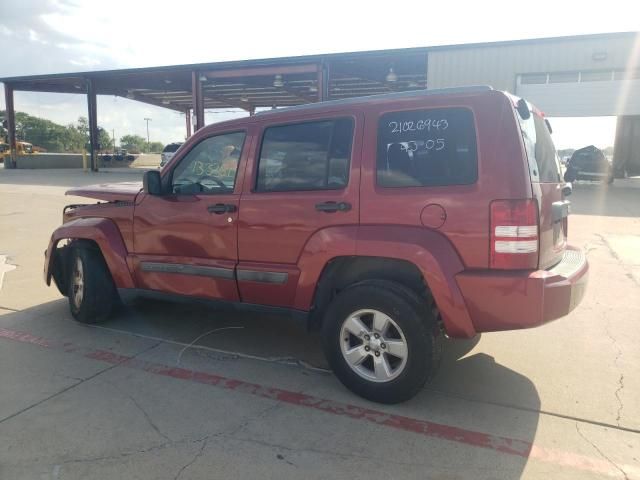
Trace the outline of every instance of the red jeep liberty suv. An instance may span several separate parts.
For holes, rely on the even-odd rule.
[[[233,304],[236,308],[267,308],[299,315],[313,328],[321,329],[325,354],[336,375],[348,388],[367,399],[389,403],[404,401],[417,393],[438,367],[443,336],[469,338],[483,332],[534,327],[567,314],[581,302],[587,282],[588,265],[584,254],[566,243],[570,186],[563,183],[549,125],[540,112],[524,100],[485,86],[398,93],[326,102],[266,112],[205,127],[190,138],[161,171],[146,171],[143,182],[76,188],[66,193],[102,200],[95,204],[65,206],[62,225],[54,232],[46,252],[45,279],[49,285],[52,276],[62,295],[68,296],[72,315],[79,321],[92,323],[106,319],[123,291],[189,297]]]

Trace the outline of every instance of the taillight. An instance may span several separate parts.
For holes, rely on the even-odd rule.
[[[538,237],[538,207],[535,199],[523,199],[521,200],[497,200],[492,202],[490,208],[490,226],[491,230],[490,255],[490,267],[497,269],[537,269],[539,244]]]

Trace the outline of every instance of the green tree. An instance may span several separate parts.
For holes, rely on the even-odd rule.
[[[101,151],[108,151],[113,150],[113,139],[105,129],[101,127],[98,127],[99,137],[99,142],[101,146]]]
[[[159,153],[163,151],[164,145],[162,142],[155,141],[150,143],[149,152],[150,153]]]
[[[86,147],[89,141],[89,124],[86,117],[80,116],[76,122],[64,126],[45,119],[33,116],[23,112],[16,112],[16,136],[18,141],[26,141],[49,152],[66,153],[79,153]],[[124,135],[121,140],[122,147],[134,152],[146,152],[148,148],[146,139],[137,135]],[[98,127],[98,140],[103,151],[109,151],[113,149],[113,140],[107,131],[102,127]],[[163,146],[160,142],[152,142],[151,147],[152,151],[161,151]],[[0,110],[0,117],[5,117],[5,112]]]
[[[83,135],[88,139],[89,137],[89,123],[87,117],[81,116],[80,116],[75,126],[75,128],[79,133]]]
[[[18,141],[25,141],[31,143],[35,146],[40,147],[48,151],[55,151],[59,152],[68,151],[69,148],[73,148],[73,142],[70,142],[65,127],[45,119],[32,116],[22,112],[16,112],[16,137]]]
[[[120,138],[120,143],[121,147],[133,153],[138,153],[147,151],[147,143],[146,139],[138,135],[125,135]]]

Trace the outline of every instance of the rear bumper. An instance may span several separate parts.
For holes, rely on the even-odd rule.
[[[566,315],[580,303],[586,290],[589,266],[586,257],[582,251],[568,246],[561,262],[549,270],[540,270],[531,272],[486,270],[480,271],[464,271],[455,276],[475,328],[477,332],[484,332],[528,328],[537,326]]]
[[[587,172],[579,172],[576,176],[577,181],[578,180],[599,180],[611,178],[612,174],[612,173]]]

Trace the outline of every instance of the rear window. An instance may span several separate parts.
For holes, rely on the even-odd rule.
[[[435,109],[385,113],[381,118],[378,125],[377,182],[379,186],[388,187],[435,186],[469,184],[477,181],[477,156],[476,135],[472,111],[465,108],[442,108]]]
[[[177,151],[177,149],[182,145],[180,144],[169,144],[164,148],[163,153],[173,153]]]
[[[559,162],[553,142],[548,128],[543,117],[533,112],[529,118],[525,120],[517,113],[528,159],[531,177],[532,181],[544,183],[557,183],[561,181]]]

